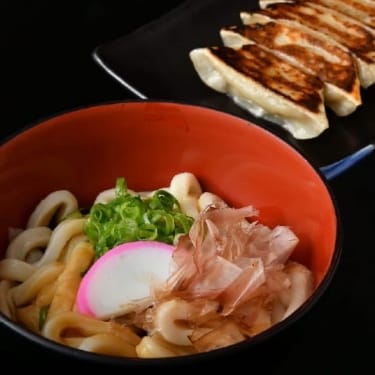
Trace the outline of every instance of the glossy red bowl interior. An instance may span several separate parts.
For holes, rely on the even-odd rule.
[[[251,204],[259,209],[261,222],[272,227],[278,224],[290,226],[301,240],[293,257],[312,269],[317,281],[316,291],[306,305],[311,306],[321,294],[332,276],[339,254],[339,223],[337,209],[331,192],[323,176],[294,148],[268,131],[241,119],[210,109],[185,104],[166,102],[136,101],[98,105],[76,110],[55,116],[25,130],[2,145],[0,151],[0,206],[3,213],[0,217],[0,259],[4,253],[8,239],[8,228],[23,228],[29,215],[39,201],[51,191],[65,188],[75,194],[81,205],[88,207],[100,191],[114,186],[117,176],[124,176],[130,188],[137,190],[148,190],[167,185],[174,174],[185,171],[194,172],[205,190],[214,192],[236,207]]]

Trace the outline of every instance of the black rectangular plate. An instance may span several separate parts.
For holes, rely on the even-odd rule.
[[[200,80],[189,58],[189,53],[193,48],[222,45],[219,33],[220,27],[241,24],[240,11],[258,9],[258,0],[187,0],[161,17],[129,34],[97,47],[93,52],[94,60],[137,97],[181,101],[205,106],[233,114],[265,127],[295,146],[317,167],[325,166],[352,154],[375,140],[375,87],[361,90],[363,104],[351,115],[344,117],[338,117],[328,108],[329,129],[316,138],[308,140],[296,140],[278,126],[254,116],[239,107],[225,94],[218,93],[208,87]]]

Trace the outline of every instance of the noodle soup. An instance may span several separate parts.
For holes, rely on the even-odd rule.
[[[318,299],[331,280],[339,255],[339,226],[334,202],[329,189],[320,174],[293,148],[270,132],[238,118],[205,108],[183,104],[148,101],[106,104],[69,112],[45,121],[29,129],[5,143],[0,150],[0,186],[1,206],[8,215],[0,217],[0,298],[1,320],[27,337],[39,337],[42,343],[55,350],[67,348],[85,358],[85,352],[123,358],[126,363],[139,359],[196,358],[230,347],[246,348],[282,330],[307,311]],[[118,274],[122,266],[130,268],[129,264],[142,271],[141,282]],[[123,219],[109,223],[101,219],[111,212]],[[133,201],[129,207],[114,204],[130,197]],[[111,285],[105,275],[113,275]],[[121,288],[108,287],[117,283]]]
[[[123,179],[119,179],[116,188],[100,193],[87,214],[82,214],[74,194],[64,190],[53,192],[43,199],[31,213],[25,230],[17,231],[6,250],[5,257],[0,263],[1,312],[26,328],[49,339],[75,348],[108,355],[147,358],[167,357],[204,352],[235,344],[251,338],[281,321],[298,309],[310,296],[314,288],[314,276],[308,268],[290,258],[299,241],[291,229],[285,226],[267,227],[256,220],[259,212],[251,205],[236,209],[211,192],[203,192],[199,182],[193,174],[186,172],[173,176],[170,185],[155,192],[137,193],[127,190]],[[135,244],[138,240],[146,250],[146,256],[138,259],[141,249],[136,249],[128,267],[125,260],[120,268],[112,262],[92,287],[93,279],[100,270],[101,258],[110,254],[112,249],[124,243]],[[163,282],[157,279],[158,261],[163,262],[164,250],[147,251],[156,242],[173,244]],[[130,297],[126,294],[141,287],[147,287],[146,293]],[[138,275],[132,276],[136,272],[151,280],[145,283]],[[96,310],[84,308],[90,301]],[[87,285],[80,294],[82,279]],[[90,299],[85,294],[89,287],[91,291]],[[123,284],[124,272],[129,274]],[[112,302],[114,298],[118,299],[117,305]],[[118,256],[115,263],[122,262]]]

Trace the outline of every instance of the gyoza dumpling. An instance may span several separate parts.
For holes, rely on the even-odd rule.
[[[246,109],[256,116],[266,118],[281,125],[291,133],[296,139],[307,139],[316,137],[329,127],[323,100],[323,84],[320,79],[297,68],[258,45],[246,45],[238,49],[222,46],[206,47],[194,49],[190,53],[190,57],[196,71],[203,82],[212,89],[226,94],[232,98],[237,104]]]
[[[275,54],[303,70],[320,78],[324,83],[324,101],[338,116],[345,116],[355,111],[361,103],[360,83],[357,72],[357,66],[350,52],[335,41],[330,42],[315,31],[292,22],[280,20],[259,22],[259,18],[256,23],[252,24],[222,28],[220,32],[224,44],[230,47],[236,48],[248,43],[256,43],[268,49]]]
[[[243,24],[255,23],[257,19],[264,21],[265,18],[269,20],[289,20],[305,26],[320,33],[329,41],[333,40],[343,45],[353,54],[358,67],[359,78],[362,87],[366,88],[375,83],[375,31],[371,28],[366,26],[362,23],[342,13],[330,8],[309,1],[292,3],[277,3],[268,5],[271,1],[261,2],[261,6],[267,5],[264,9],[251,11],[244,11],[240,13]]]
[[[373,28],[375,28],[375,2],[372,0],[314,0],[315,3],[323,5],[345,14],[356,19],[364,24]],[[259,3],[260,7],[264,9],[271,4],[286,2],[292,3],[296,1],[290,0],[260,0]]]

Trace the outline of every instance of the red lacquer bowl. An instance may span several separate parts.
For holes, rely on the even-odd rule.
[[[251,204],[259,210],[261,222],[269,226],[282,225],[290,226],[299,238],[300,242],[292,258],[303,263],[313,271],[316,281],[315,291],[308,301],[287,319],[251,340],[235,345],[239,348],[249,348],[255,343],[268,338],[295,321],[315,304],[329,284],[335,271],[340,256],[340,226],[338,213],[334,198],[324,177],[303,155],[290,145],[266,130],[236,117],[211,109],[181,103],[149,101],[131,101],[92,106],[57,115],[30,127],[3,143],[0,150],[0,257],[4,256],[9,228],[23,228],[31,211],[41,199],[54,190],[67,189],[75,194],[81,206],[88,207],[99,192],[112,186],[118,176],[124,176],[130,188],[137,191],[150,190],[167,185],[174,174],[186,171],[194,172],[204,189],[215,193],[235,207]],[[0,321],[28,339],[71,356],[89,360],[124,364],[139,363],[139,360],[108,357],[76,350],[54,343],[27,331],[0,314]],[[199,357],[210,358],[213,353],[190,356],[189,360]],[[156,364],[167,359],[155,359],[148,363]],[[173,360],[185,362],[186,356]]]

